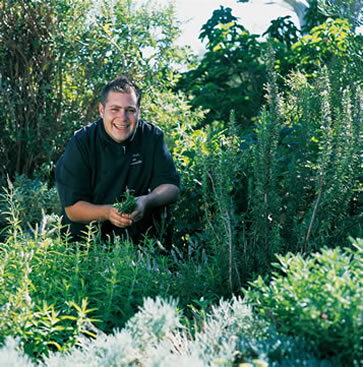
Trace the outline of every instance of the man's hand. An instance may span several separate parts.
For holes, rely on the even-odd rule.
[[[135,211],[134,211],[130,214],[130,218],[135,222],[137,222],[143,219],[146,214],[148,208],[149,202],[148,195],[143,195],[145,196],[140,196],[136,198],[137,207]]]
[[[131,215],[121,213],[115,208],[111,206],[110,207],[109,213],[108,215],[108,219],[111,223],[117,227],[124,228],[129,227],[133,222]]]
[[[134,222],[142,220],[147,213],[148,210],[157,207],[169,204],[176,201],[179,196],[179,189],[177,186],[170,184],[164,184],[157,187],[150,193],[146,195],[137,197],[136,196],[137,208],[135,211],[130,214],[130,216]]]
[[[71,206],[65,208],[66,213],[68,217],[71,221],[83,223],[88,223],[92,221],[102,221],[108,220],[117,227],[125,228],[131,225],[133,221],[130,215],[119,213],[118,210],[111,205],[97,205],[87,202],[83,201],[79,201]]]
[[[179,189],[177,186],[170,184],[164,184],[157,187],[150,193],[136,198],[137,204],[137,209],[129,215],[127,214],[119,213],[118,210],[111,205],[98,205],[83,201],[79,201],[71,206],[65,207],[66,214],[71,221],[83,223],[88,223],[95,220],[103,222],[103,221],[107,220],[117,227],[124,228],[129,227],[133,223],[143,219],[149,209],[169,204],[176,201],[179,196]]]
[[[143,219],[146,214],[150,201],[147,194],[143,196],[135,197],[137,208],[130,214],[126,214],[119,212],[116,208],[112,207],[108,216],[108,220],[113,224],[118,227],[123,228],[130,226],[133,222],[137,222]]]

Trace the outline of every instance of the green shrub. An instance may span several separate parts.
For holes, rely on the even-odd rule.
[[[23,175],[16,175],[14,182],[12,183],[8,180],[8,190],[12,191],[11,195],[13,196],[12,201],[16,203],[19,219],[24,227],[29,229],[29,225],[33,227],[36,223],[40,223],[45,215],[52,215],[50,214],[61,215],[61,210],[60,203],[57,191],[55,187],[49,188],[47,183],[42,182],[37,179],[32,179],[28,178]],[[1,200],[0,206],[2,215],[0,217],[0,226],[5,226],[6,218],[10,209],[9,203],[6,192],[3,192],[3,200]]]
[[[300,255],[294,255],[290,253],[284,256],[278,256],[279,263],[274,265],[278,271],[274,272],[271,279],[268,283],[260,277],[251,283],[252,287],[246,294],[250,302],[260,314],[273,322],[281,333],[303,338],[314,345],[316,354],[321,357],[335,356],[346,365],[353,365],[354,360],[358,365],[362,351],[361,334],[363,323],[362,317],[363,313],[362,301],[363,297],[362,260],[363,248],[363,240],[354,241],[355,250],[349,249],[344,251],[339,248],[333,249],[324,249],[306,258]]]
[[[142,5],[127,0],[107,1],[97,4],[90,0],[71,3],[67,0],[25,2],[22,0],[11,0],[1,5],[0,34],[0,185],[4,184],[3,179],[8,175],[13,179],[16,172],[30,176],[43,165],[54,165],[74,130],[98,117],[97,107],[100,90],[105,83],[120,74],[131,74],[146,89],[160,89],[174,85],[176,65],[187,65],[190,52],[184,47],[174,45],[180,31],[173,6],[149,2]]]
[[[344,243],[349,236],[358,237],[362,229],[359,204],[360,176],[359,148],[361,144],[360,130],[361,112],[359,106],[361,91],[356,82],[336,79],[339,69],[321,68],[318,79],[313,81],[300,72],[292,73],[286,81],[287,91],[282,95],[277,82],[280,77],[273,71],[274,65],[270,59],[269,64],[268,102],[259,116],[253,133],[244,135],[237,128],[232,113],[228,129],[222,129],[218,122],[211,127],[199,130],[182,126],[175,131],[174,156],[182,176],[182,190],[181,199],[177,204],[175,224],[178,246],[187,252],[190,247],[202,249],[209,261],[214,266],[215,292],[219,296],[228,296],[259,274],[271,271],[271,264],[276,253],[310,253],[324,247],[335,247],[337,243]]]
[[[71,242],[60,234],[60,218],[56,216],[45,216],[40,226],[36,225],[32,232],[24,231],[20,217],[21,211],[16,200],[16,191],[11,184],[5,195],[7,210],[6,218],[8,225],[3,233],[4,241],[0,243],[0,304],[5,306],[0,308],[0,343],[7,336],[19,337],[21,344],[28,354],[36,358],[46,355],[54,349],[66,351],[72,345],[78,342],[81,334],[89,332],[90,320],[97,319],[97,328],[109,332],[115,328],[120,328],[137,310],[147,296],[180,296],[182,307],[205,295],[210,295],[213,291],[213,282],[209,281],[209,275],[213,272],[207,261],[196,254],[192,257],[183,256],[175,247],[168,257],[158,241],[146,238],[139,244],[117,238],[112,241],[102,241],[96,228],[91,225],[82,242]]]
[[[61,266],[65,265],[65,261],[60,261],[57,265],[50,260],[48,255],[60,250],[60,246],[56,244],[59,240],[41,239],[34,241],[30,239],[26,240],[21,238],[21,233],[17,233],[17,243],[9,235],[7,243],[0,243],[0,302],[1,306],[0,311],[0,342],[3,342],[6,336],[17,337],[23,349],[34,359],[48,355],[49,351],[54,350],[64,351],[75,345],[79,340],[81,334],[88,333],[87,326],[92,320],[87,316],[90,311],[87,301],[84,297],[78,305],[69,299],[63,298],[58,287],[53,287],[62,281],[60,270]],[[49,292],[54,294],[44,294],[46,283],[50,287]],[[48,267],[54,271],[43,272]],[[62,250],[66,250],[65,245]],[[59,261],[61,256],[57,256]],[[58,269],[58,273],[54,269]],[[57,279],[53,279],[54,275]]]

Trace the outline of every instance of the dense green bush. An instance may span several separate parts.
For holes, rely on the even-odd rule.
[[[338,85],[335,75],[338,69],[321,69],[317,80],[309,78],[301,72],[292,73],[286,81],[288,92],[281,93],[276,80],[280,76],[273,71],[272,61],[269,66],[268,103],[261,112],[253,134],[243,135],[236,125],[232,114],[228,128],[222,128],[216,123],[208,129],[178,129],[174,135],[174,155],[179,169],[183,174],[183,185],[181,199],[177,205],[176,230],[184,245],[202,248],[215,266],[217,293],[221,295],[234,291],[258,274],[264,274],[270,270],[270,264],[276,253],[297,252],[309,253],[325,246],[334,247],[336,243],[345,242],[349,235],[357,237],[361,230],[361,217],[359,203],[359,148],[361,144],[360,128],[361,112],[359,107],[361,95],[359,85],[351,81],[347,86],[342,79]],[[330,83],[334,78],[334,88]]]
[[[262,308],[271,318],[264,321],[254,314],[238,299],[212,306],[221,293],[222,280],[229,295],[236,275],[229,256],[225,256],[227,264],[219,263],[196,247],[189,246],[189,254],[174,248],[168,256],[159,248],[160,244],[147,238],[138,246],[118,238],[113,242],[102,242],[91,225],[82,242],[71,243],[59,234],[59,222],[39,228],[30,235],[22,230],[16,205],[9,202],[10,212],[5,241],[0,243],[0,327],[3,343],[7,337],[16,337],[23,350],[35,360],[45,357],[49,366],[85,361],[94,353],[98,356],[93,358],[95,365],[107,365],[108,357],[131,366],[138,361],[145,365],[179,366],[181,362],[212,366],[220,364],[230,366],[237,362],[258,366],[264,363],[273,366],[303,365],[310,366],[340,366],[340,362],[358,358],[361,322],[361,249],[347,253],[338,249],[321,251],[305,261],[300,255],[281,257],[283,274],[274,274],[271,286],[258,279],[255,293],[249,292],[249,297],[257,308]],[[224,211],[229,208],[216,205],[214,209],[222,219],[218,234],[227,244],[219,249],[211,242],[212,251],[229,252],[228,227],[223,220]],[[161,301],[145,303],[142,312],[134,315],[146,296],[179,297],[179,302],[170,304],[171,310]],[[25,365],[27,360],[15,353],[8,338],[2,354]],[[84,345],[85,350],[74,351],[68,356],[50,356],[52,352],[72,352],[75,345]],[[83,335],[97,336],[96,342],[83,343]],[[185,311],[186,318],[177,319],[175,306]],[[221,274],[221,270],[232,266],[232,273]],[[106,336],[115,328],[123,328],[121,332]],[[220,192],[216,183],[214,195]]]
[[[206,118],[202,121],[203,125],[218,121],[228,122],[231,109],[235,110],[237,122],[245,128],[250,127],[252,117],[256,116],[263,101],[263,85],[266,80],[265,68],[262,61],[263,48],[257,40],[259,35],[251,34],[245,27],[237,22],[237,18],[232,15],[231,9],[222,6],[213,12],[212,17],[202,27],[199,39],[207,41],[206,51],[197,65],[183,74],[177,85],[178,89],[183,91],[192,97],[190,101],[193,107],[201,107],[207,111]]]
[[[308,75],[315,76],[319,69],[325,64],[331,68],[338,68],[343,69],[347,68],[351,73],[347,75],[336,75],[337,80],[355,80],[354,75],[361,79],[362,74],[361,70],[362,66],[361,51],[362,35],[353,33],[352,26],[347,20],[339,19],[332,19],[328,18],[325,22],[311,29],[309,33],[300,38],[296,43],[292,45],[291,52],[289,56],[291,63],[295,65],[297,70],[306,72]]]
[[[277,256],[279,263],[274,265],[276,270],[268,282],[261,277],[251,283],[252,287],[246,294],[250,302],[260,314],[273,323],[281,333],[301,337],[314,344],[316,355],[324,358],[333,356],[340,360],[343,365],[359,365],[363,350],[362,349],[363,308],[362,304],[363,292],[362,266],[363,262],[363,240],[353,241],[355,248],[343,251],[339,248],[331,249],[324,249],[307,257],[290,253],[284,256]]]
[[[3,193],[0,202],[0,209],[1,213],[0,220],[0,228],[5,226],[6,221],[6,217],[11,209],[9,202],[17,206],[17,214],[22,225],[29,230],[31,228],[40,223],[45,215],[61,215],[61,209],[58,194],[55,187],[49,188],[47,183],[37,179],[32,179],[28,178],[23,175],[16,175],[13,183],[8,180],[8,188],[3,188]],[[8,200],[10,195],[12,200]]]
[[[53,240],[49,238],[44,238],[34,241],[30,239],[26,242],[22,240],[14,230],[12,239],[10,235],[5,243],[1,243],[0,264],[1,277],[0,282],[1,293],[0,300],[0,317],[1,343],[8,336],[15,336],[20,342],[22,347],[29,355],[35,359],[48,354],[50,350],[65,351],[77,344],[82,333],[88,333],[87,326],[91,320],[86,314],[91,311],[88,307],[86,298],[83,298],[78,305],[69,298],[63,297],[60,285],[63,281],[61,272],[62,266],[66,266],[65,261],[61,262],[59,257],[57,263],[51,261],[51,256],[47,256],[59,250],[60,238]],[[69,253],[63,253],[62,259],[69,258]],[[47,273],[43,271],[42,267],[52,269]],[[51,294],[44,295],[48,288],[49,286]]]
[[[33,364],[14,351],[13,336],[32,359],[45,358],[47,365],[86,365],[205,366],[245,364],[252,366],[336,366],[347,361],[358,364],[360,315],[359,297],[362,292],[359,251],[349,254],[335,247],[361,231],[359,194],[361,189],[359,151],[361,144],[361,77],[360,36],[353,35],[349,24],[342,20],[328,20],[300,39],[293,25],[281,17],[268,28],[270,50],[266,58],[256,37],[239,25],[228,9],[220,9],[204,27],[202,36],[209,39],[208,51],[199,66],[191,72],[193,100],[172,91],[179,77],[173,68],[189,57],[173,43],[179,32],[172,8],[149,5],[137,9],[131,1],[101,2],[97,12],[91,12],[93,2],[68,0],[38,1],[11,0],[0,5],[3,16],[0,21],[0,186],[9,174],[13,182],[4,192],[5,201],[1,203],[0,282],[0,341],[6,344],[0,351],[0,361],[13,357],[13,366]],[[172,250],[167,254],[159,241],[145,237],[138,245],[125,239],[101,241],[96,226],[91,225],[82,242],[73,242],[60,235],[59,201],[52,180],[53,164],[74,130],[96,117],[97,94],[104,82],[121,72],[132,73],[146,92],[143,107],[145,119],[161,127],[182,176],[182,195],[174,210],[175,234]],[[241,300],[221,301],[219,306],[211,307],[222,296],[228,299],[259,274],[266,276],[277,253],[282,263],[280,268],[286,275],[274,273],[270,285],[259,278],[255,283],[256,291],[249,291],[255,308],[265,310],[266,321],[253,314]],[[140,313],[134,314],[147,296],[179,297],[178,303],[146,300]],[[72,352],[68,355],[49,355],[55,351]],[[184,310],[185,317],[175,313],[175,307]],[[85,335],[97,337],[95,341],[84,340]],[[117,327],[123,330],[106,336]],[[286,75],[293,64],[297,70]]]
[[[19,337],[24,349],[33,357],[47,355],[48,351],[54,349],[67,350],[71,346],[78,342],[82,333],[92,332],[93,328],[89,321],[94,321],[99,329],[108,332],[117,327],[122,327],[135,312],[146,296],[180,297],[180,304],[182,308],[205,295],[210,299],[215,299],[213,279],[208,278],[213,271],[207,260],[202,258],[196,251],[193,257],[184,255],[175,248],[167,255],[161,243],[153,239],[146,238],[138,245],[127,240],[101,241],[95,227],[91,225],[82,242],[70,242],[67,238],[60,235],[60,218],[55,216],[45,216],[42,225],[34,227],[32,232],[24,231],[19,215],[21,211],[15,201],[14,191],[10,190],[8,200],[7,226],[4,231],[4,240],[0,244],[0,327],[2,340],[7,336]]]

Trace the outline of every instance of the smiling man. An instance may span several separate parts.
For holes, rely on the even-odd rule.
[[[180,179],[170,154],[165,144],[162,131],[153,125],[145,122],[139,118],[140,113],[141,91],[132,81],[125,77],[119,77],[107,84],[102,91],[99,106],[101,119],[77,131],[68,143],[65,151],[56,164],[56,179],[57,187],[63,209],[63,222],[74,237],[78,238],[89,222],[96,221],[101,224],[102,235],[113,234],[119,235],[126,234],[135,239],[150,229],[161,210],[178,199]],[[120,213],[113,205],[128,188],[136,197],[137,206],[135,211],[130,214]]]

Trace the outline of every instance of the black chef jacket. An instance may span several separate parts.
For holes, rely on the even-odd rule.
[[[105,131],[102,118],[101,119],[77,131],[68,143],[65,151],[56,164],[56,183],[63,211],[63,224],[69,225],[70,233],[77,236],[86,229],[86,225],[70,221],[65,212],[64,208],[72,205],[81,200],[96,204],[114,204],[121,196],[127,188],[132,191],[135,196],[145,195],[161,184],[169,184],[180,185],[180,178],[164,140],[162,131],[153,125],[139,119],[135,133],[129,141],[122,143],[115,142]],[[146,228],[151,223],[147,223],[148,217],[143,221],[137,222],[127,229],[131,237]],[[126,232],[122,229],[114,226],[107,220],[102,225],[102,234],[114,232],[121,235]]]

